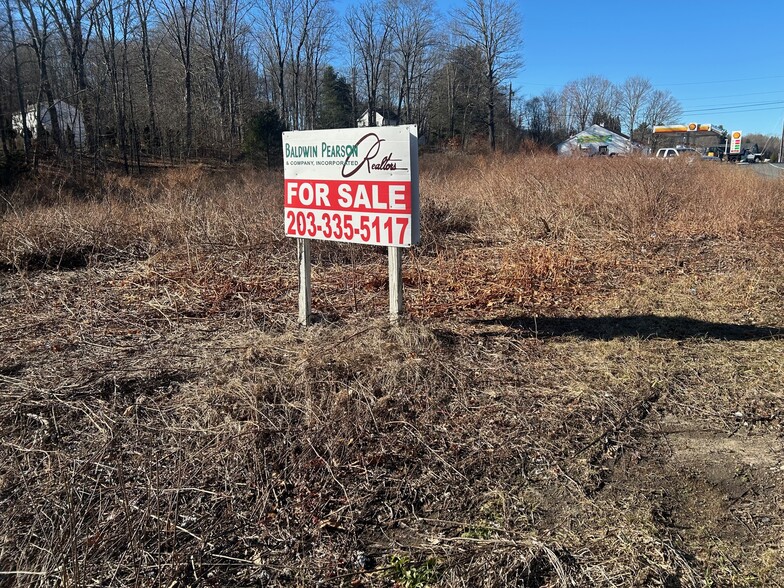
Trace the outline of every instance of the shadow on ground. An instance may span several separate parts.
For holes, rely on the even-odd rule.
[[[652,315],[633,315],[617,317],[608,316],[596,317],[517,317],[482,320],[475,320],[475,324],[503,326],[519,331],[521,336],[541,339],[567,336],[580,337],[585,339],[604,340],[632,337],[682,340],[691,339],[710,339],[730,341],[748,341],[778,338],[784,336],[784,327],[760,326],[704,321],[681,316],[671,317]],[[493,335],[498,334],[489,332],[485,335]]]

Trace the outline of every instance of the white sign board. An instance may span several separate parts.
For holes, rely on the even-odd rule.
[[[408,247],[419,242],[418,146],[416,125],[283,132],[284,166],[284,205],[285,235],[292,237],[400,247]]]
[[[734,154],[740,154],[741,150],[742,131],[734,131],[731,133],[730,146],[729,153]]]

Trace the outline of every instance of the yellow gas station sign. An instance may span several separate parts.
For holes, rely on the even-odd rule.
[[[681,125],[658,125],[653,127],[653,133],[677,133],[700,132],[708,132],[712,131],[712,125],[709,124],[693,123]]]
[[[653,133],[679,133],[688,132],[688,128],[687,125],[669,125],[665,126],[653,126]]]

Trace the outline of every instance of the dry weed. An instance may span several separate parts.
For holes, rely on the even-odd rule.
[[[376,249],[322,243],[314,246],[314,328],[295,327],[296,277],[293,243],[282,237],[281,177],[246,170],[229,174],[197,167],[170,170],[137,180],[110,175],[96,191],[36,197],[38,188],[19,187],[0,223],[0,583],[21,586],[153,585],[384,586],[424,583],[440,586],[770,586],[781,584],[784,375],[779,359],[784,353],[784,202],[781,182],[758,179],[739,167],[670,165],[642,159],[567,160],[541,155],[469,160],[452,154],[422,158],[423,245],[405,255],[406,301],[411,319],[393,328],[386,320],[386,257]]]

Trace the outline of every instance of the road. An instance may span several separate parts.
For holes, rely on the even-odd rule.
[[[773,178],[780,178],[784,177],[784,164],[762,163],[760,164],[745,164],[750,168],[754,170],[758,174]]]

